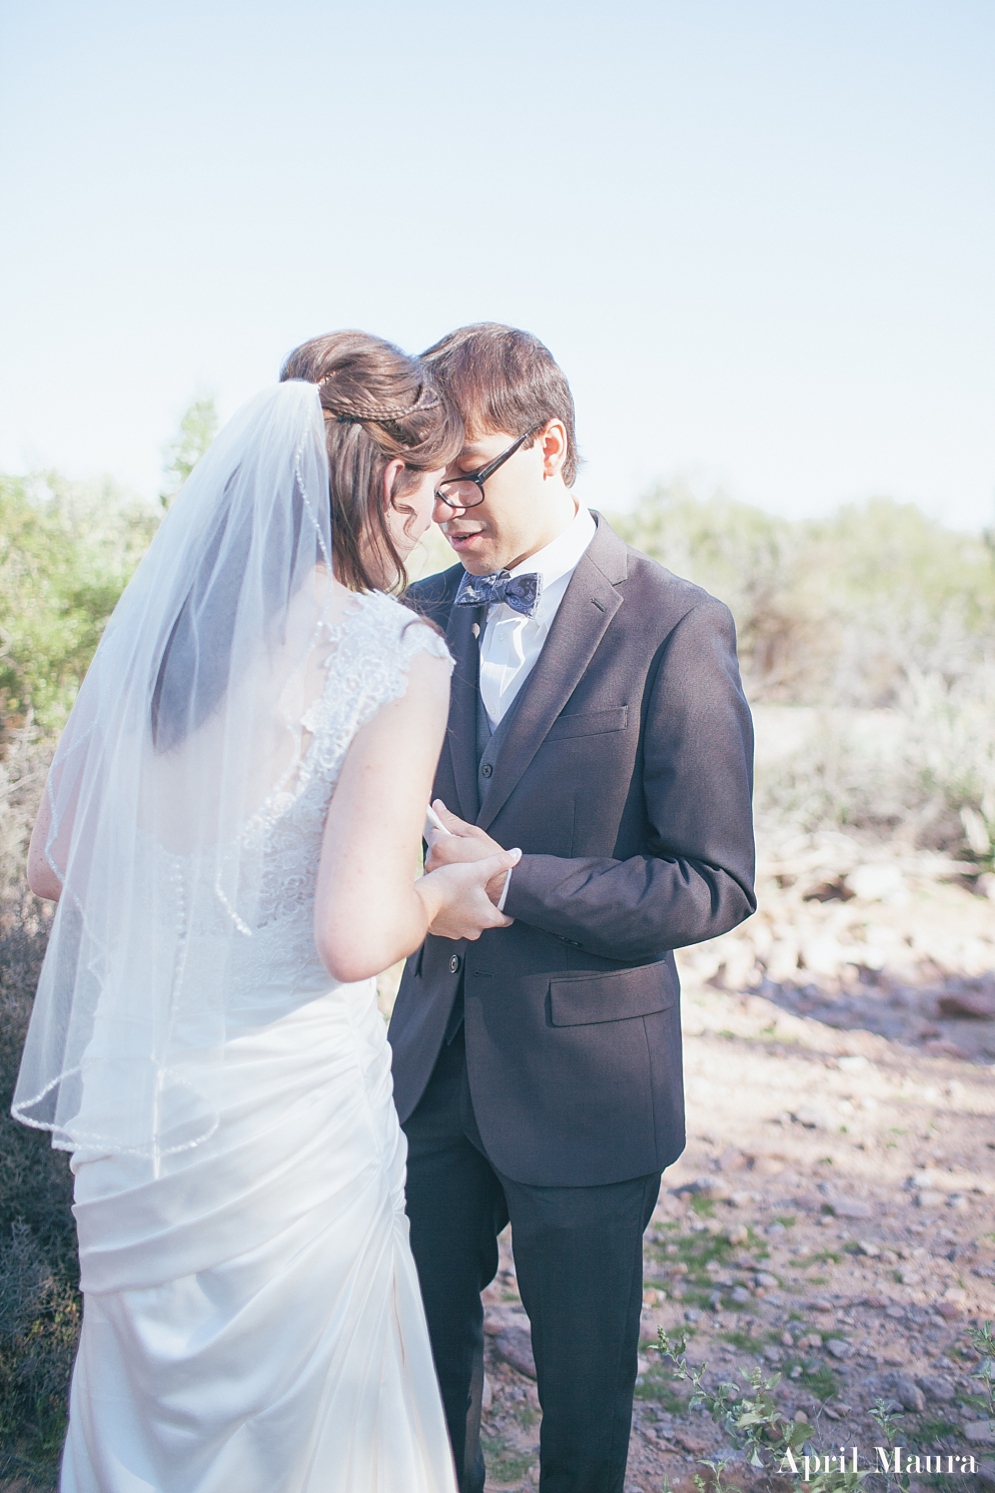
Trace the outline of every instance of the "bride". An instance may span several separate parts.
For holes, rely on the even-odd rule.
[[[459,419],[418,361],[367,335],[344,331],[306,344],[289,357],[278,386],[252,400],[227,426],[186,483],[110,620],[56,754],[30,848],[29,883],[58,904],[12,1109],[20,1121],[52,1131],[53,1145],[71,1152],[85,1309],[60,1486],[71,1493],[454,1493],[455,1479],[403,1211],[404,1145],[393,1107],[384,1023],[376,1006],[374,975],[419,947],[427,931],[461,939],[507,923],[485,892],[518,852],[415,877],[422,822],[446,722],[450,659],[442,637],[387,593],[403,578],[403,560],[430,522],[436,484],[463,441]]]

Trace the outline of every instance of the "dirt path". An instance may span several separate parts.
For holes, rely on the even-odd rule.
[[[784,1410],[813,1414],[826,1448],[857,1445],[869,1458],[880,1439],[866,1413],[877,1397],[901,1405],[905,1446],[985,1457],[993,1455],[978,1415],[966,1402],[977,1357],[965,1348],[967,1322],[995,1316],[995,1083],[985,1058],[970,1062],[864,1030],[797,1015],[763,995],[732,996],[689,977],[685,969],[685,1019],[689,1138],[686,1154],[665,1176],[659,1207],[647,1236],[641,1373],[626,1493],[658,1493],[668,1476],[674,1489],[691,1489],[696,1460],[721,1448],[725,1436],[706,1416],[687,1414],[654,1346],[657,1328],[688,1330],[690,1359],[729,1379],[760,1362],[783,1376],[776,1394]],[[489,1467],[488,1493],[536,1486],[539,1416],[534,1380],[511,1363],[527,1364],[527,1322],[518,1301],[508,1238],[501,1275],[487,1294],[488,1380],[492,1399],[483,1424]]]

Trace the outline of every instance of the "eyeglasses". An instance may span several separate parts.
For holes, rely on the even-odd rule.
[[[506,450],[484,466],[472,473],[465,474],[461,478],[443,482],[436,491],[436,497],[453,509],[469,509],[485,501],[484,484],[528,439],[536,434],[541,427],[528,431]]]

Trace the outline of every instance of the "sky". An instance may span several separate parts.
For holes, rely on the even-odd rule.
[[[58,468],[73,478],[109,473],[151,498],[160,485],[163,448],[192,398],[213,394],[224,417],[276,376],[284,355],[303,339],[342,326],[361,326],[417,351],[457,324],[494,319],[530,328],[552,349],[574,387],[584,466],[577,490],[596,507],[623,509],[656,481],[684,480],[796,518],[880,494],[913,502],[953,526],[976,528],[995,519],[995,9],[990,0],[454,0],[237,0],[0,0],[0,471]]]

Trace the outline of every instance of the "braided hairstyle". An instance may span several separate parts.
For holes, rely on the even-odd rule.
[[[402,590],[407,578],[402,560],[390,536],[383,499],[383,478],[388,465],[399,457],[405,465],[390,496],[394,505],[410,484],[406,475],[444,467],[457,456],[464,439],[463,424],[454,404],[437,386],[432,375],[420,361],[380,338],[358,331],[341,331],[307,341],[290,354],[281,370],[280,380],[299,379],[317,384],[325,419],[330,476],[333,558],[337,578],[351,590],[370,591],[383,584],[374,577],[395,573],[395,587]]]

